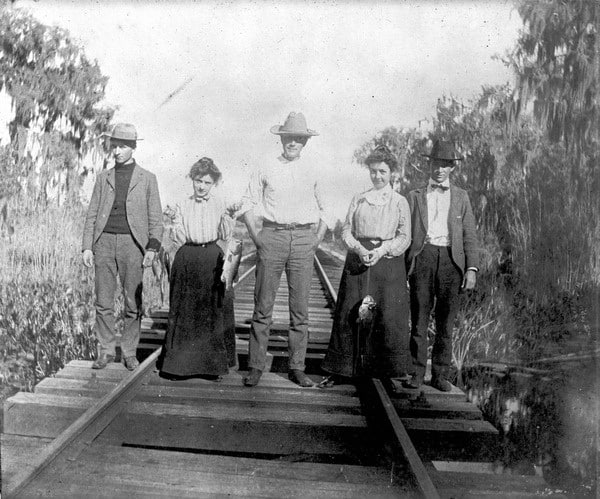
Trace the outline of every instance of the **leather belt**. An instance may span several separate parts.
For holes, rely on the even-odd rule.
[[[202,247],[204,248],[211,245],[216,244],[217,241],[215,240],[213,241],[211,241],[204,243],[186,242],[185,245],[187,246]]]
[[[383,239],[379,238],[357,238],[358,241],[362,244],[367,243],[371,243],[373,246],[373,248],[377,248],[381,246],[384,241]]]
[[[299,223],[283,224],[278,223],[267,220],[263,220],[263,227],[272,228],[276,230],[284,230],[307,229],[312,229],[314,225],[310,223],[300,224]]]

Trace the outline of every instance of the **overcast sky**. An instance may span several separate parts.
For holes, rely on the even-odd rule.
[[[186,175],[192,163],[201,156],[211,156],[224,173],[223,192],[234,199],[241,194],[251,169],[262,160],[280,153],[279,139],[268,131],[272,125],[282,124],[289,111],[303,111],[310,127],[321,134],[310,140],[304,152],[322,165],[323,181],[337,207],[336,214],[343,217],[352,193],[369,186],[367,171],[351,163],[353,151],[385,126],[419,126],[419,120],[432,118],[437,98],[445,94],[468,100],[476,97],[483,85],[513,82],[512,74],[492,55],[502,55],[514,45],[521,23],[512,1],[435,1],[223,2],[162,2],[20,1],[15,5],[25,8],[43,22],[64,27],[82,44],[88,57],[97,60],[103,73],[109,77],[105,104],[119,106],[115,120],[134,123],[144,141],[139,143],[135,159],[158,176],[163,204],[173,203],[192,191]]]

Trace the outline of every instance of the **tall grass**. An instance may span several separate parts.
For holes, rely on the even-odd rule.
[[[9,239],[4,239],[0,251],[0,366],[0,381],[5,385],[10,385],[23,390],[29,390],[42,378],[55,372],[66,362],[74,358],[90,358],[95,349],[92,332],[93,322],[93,273],[83,267],[80,254],[83,208],[75,204],[68,204],[61,206],[47,206],[32,204],[21,195],[13,199],[11,211],[15,232]]]
[[[11,200],[11,221],[15,229],[11,237],[1,240],[0,249],[0,385],[22,390],[31,390],[39,380],[54,373],[72,359],[91,359],[96,355],[96,341],[93,332],[94,318],[94,270],[83,267],[81,255],[81,239],[86,208],[76,201],[59,206],[51,203],[33,201],[21,193]],[[147,314],[160,304],[160,294],[156,280],[149,270],[144,275],[143,312]],[[114,298],[117,317],[117,335],[122,326],[123,298],[118,288]]]

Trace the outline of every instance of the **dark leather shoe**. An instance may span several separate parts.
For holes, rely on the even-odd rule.
[[[443,392],[450,392],[452,389],[452,384],[448,381],[445,379],[441,377],[434,377],[431,381],[431,386],[436,389]]]
[[[262,375],[262,370],[261,370],[254,368],[250,368],[248,373],[246,377],[243,379],[243,383],[245,386],[252,387],[257,385]]]
[[[412,374],[410,378],[402,383],[402,386],[406,388],[413,389],[419,389],[421,386],[423,382],[423,377],[419,375],[415,374]]]
[[[313,381],[302,371],[295,369],[291,369],[288,375],[289,379],[296,384],[302,387],[313,387],[314,385]]]
[[[126,356],[128,357],[124,357],[123,361],[125,365],[126,368],[130,371],[132,371],[139,367],[139,362],[135,356]]]
[[[115,356],[110,354],[103,353],[94,361],[92,365],[92,369],[103,369],[110,363],[114,362],[115,358]]]

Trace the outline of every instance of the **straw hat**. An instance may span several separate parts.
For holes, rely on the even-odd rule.
[[[122,140],[133,141],[144,140],[137,137],[137,132],[135,128],[132,124],[126,123],[119,123],[114,126],[110,132],[102,134],[109,137],[112,139],[117,139]]]
[[[273,126],[270,130],[273,134],[282,135],[292,135],[308,137],[319,135],[317,132],[307,128],[306,119],[302,113],[290,112],[287,118],[282,126],[278,125]]]

